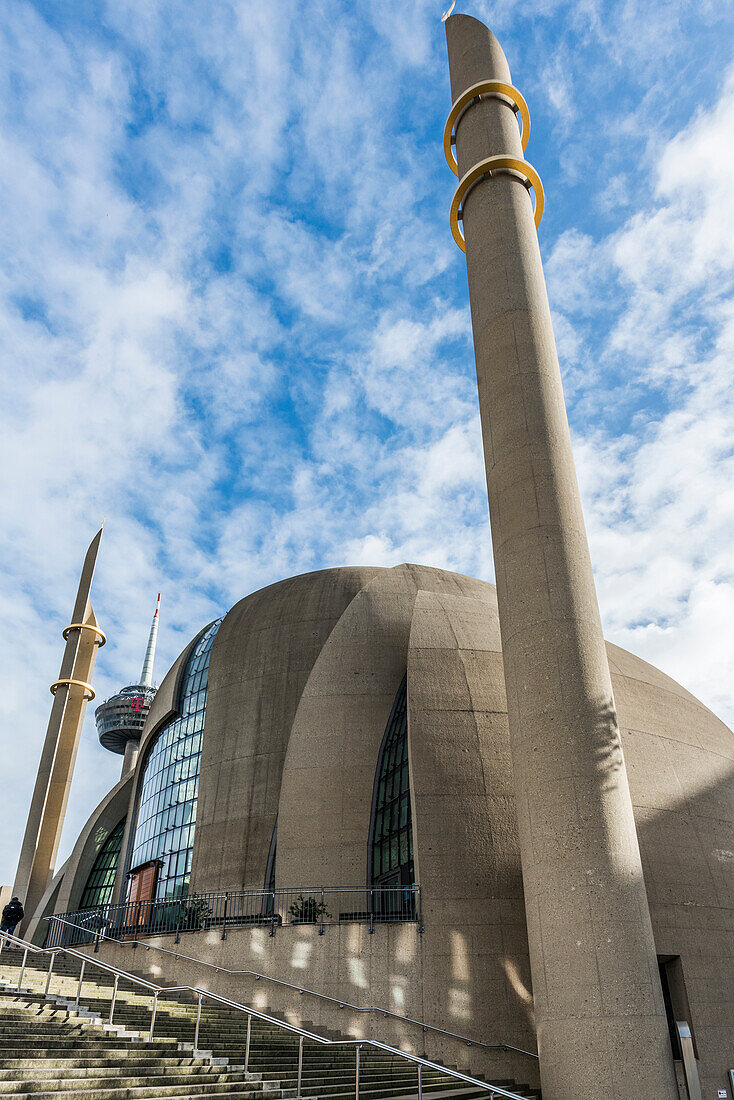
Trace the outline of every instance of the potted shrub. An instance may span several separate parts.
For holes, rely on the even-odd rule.
[[[289,906],[290,923],[295,924],[307,923],[311,924],[318,923],[330,919],[331,915],[323,901],[319,902],[314,896],[305,897],[302,893],[297,896],[296,901]]]

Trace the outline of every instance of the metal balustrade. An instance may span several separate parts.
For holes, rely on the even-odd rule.
[[[21,991],[29,953],[49,956],[49,966],[44,995],[49,995],[56,955],[60,953],[81,960],[81,970],[76,998],[78,1008],[86,967],[96,968],[113,977],[108,1024],[113,1025],[119,982],[123,979],[147,991],[151,997],[151,1013],[148,1040],[153,1041],[158,1002],[161,995],[177,995],[180,1001],[189,1001],[192,996],[196,1002],[196,1014],[193,1035],[193,1054],[197,1056],[202,1002],[207,1000],[242,1013],[247,1017],[246,1032],[243,1036],[245,1056],[244,1069],[248,1071],[252,1022],[256,1020],[290,1033],[298,1038],[298,1062],[296,1100],[302,1100],[304,1042],[308,1042],[332,1048],[353,1048],[355,1052],[355,1100],[359,1100],[360,1082],[360,1050],[369,1048],[386,1052],[395,1057],[413,1063],[416,1068],[417,1100],[423,1100],[422,1075],[424,1069],[431,1070],[488,1093],[488,1100],[527,1100],[527,1098],[497,1085],[372,1039],[329,1039],[205,989],[189,986],[166,987],[157,985],[112,965],[104,963],[70,947],[62,948],[41,948],[5,932],[0,932],[0,959],[4,946],[15,947],[23,952],[16,990]]]
[[[279,928],[291,925],[316,925],[321,935],[329,925],[358,922],[367,923],[371,932],[377,924],[400,922],[417,923],[422,932],[420,885],[402,886],[344,887],[302,887],[269,891],[229,891],[193,894],[184,897],[130,902],[119,905],[105,905],[63,914],[50,918],[45,947],[54,948],[90,943],[100,936],[118,940],[173,933],[179,943],[180,933],[217,929],[224,940],[230,928],[249,925],[267,926],[271,935]]]

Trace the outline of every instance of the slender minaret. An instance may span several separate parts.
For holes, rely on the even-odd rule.
[[[594,1100],[633,1096],[638,1100],[675,1100],[677,1094],[649,910],[579,494],[536,228],[542,209],[542,187],[535,171],[523,158],[530,122],[522,95],[512,87],[508,65],[498,41],[481,22],[461,14],[446,20],[453,105],[444,140],[448,158],[453,163],[454,129],[459,183],[451,211],[452,231],[466,255],[505,673],[534,998],[544,1100]],[[528,185],[535,189],[535,216]]]
[[[159,592],[150,631],[140,681],[122,689],[115,695],[105,700],[94,712],[100,744],[110,751],[123,756],[121,779],[129,774],[136,764],[139,750],[140,739],[156,690],[153,686],[153,670],[158,629],[161,595]]]
[[[153,670],[158,629],[161,593],[158,593],[155,611],[151,625],[150,632],[141,675],[140,683],[145,686],[152,687],[153,681]]]
[[[13,891],[23,902],[26,915],[22,928],[31,919],[53,875],[87,702],[95,698],[91,682],[98,646],[105,644],[105,635],[99,628],[89,597],[102,531],[101,527],[90,544],[85,558],[71,622],[62,632],[66,643],[58,679],[50,687],[54,697],[28,818]]]

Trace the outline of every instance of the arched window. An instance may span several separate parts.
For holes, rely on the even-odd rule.
[[[276,863],[277,843],[277,816],[270,845],[266,870],[265,881],[264,887],[265,891],[275,891],[275,885]]]
[[[413,843],[407,736],[407,673],[397,693],[383,739],[378,759],[373,795],[372,818],[370,832],[370,873],[372,885],[412,885],[414,880]]]
[[[212,645],[222,620],[218,619],[208,627],[200,637],[187,661],[180,688],[178,715],[162,727],[147,756],[140,787],[139,806],[133,846],[131,866],[136,868],[153,860],[160,861],[155,894],[157,898],[184,897],[188,890],[195,826],[202,741],[206,706],[209,662]]]
[[[277,832],[277,816],[274,827],[270,845],[265,877],[263,899],[261,910],[263,915],[271,916],[274,910],[274,896],[276,876]]]
[[[79,908],[84,909],[106,905],[111,901],[125,826],[126,818],[123,818],[109,835],[98,853],[86,883],[82,896]]]

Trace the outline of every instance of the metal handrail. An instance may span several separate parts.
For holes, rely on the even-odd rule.
[[[153,950],[232,976],[250,977],[282,986],[293,990],[302,995],[306,994],[338,1006],[362,1013],[377,1013],[400,1021],[459,1041],[468,1046],[476,1046],[485,1049],[510,1051],[538,1059],[538,1054],[504,1042],[488,1043],[473,1039],[403,1015],[378,1006],[359,1006],[344,1000],[328,996],[274,977],[249,970],[236,970],[228,968],[178,952],[139,940],[127,940],[123,941],[106,936],[101,930],[98,934],[98,940],[105,940],[119,946],[142,947],[148,951]],[[46,921],[56,921],[77,928],[84,928],[60,916],[45,917]]]
[[[319,926],[319,934],[325,934],[326,927],[354,920],[367,922],[371,934],[377,925],[399,922],[417,922],[422,933],[421,902],[421,886],[416,883],[408,885],[341,887],[294,887],[266,890],[239,889],[190,894],[185,897],[160,898],[104,904],[63,914],[68,919],[79,924],[83,933],[91,937],[97,927],[107,926],[113,936],[173,933],[178,944],[182,932],[221,927],[222,940],[226,938],[229,927],[254,924],[269,926],[271,935],[275,935],[278,928],[293,925],[313,924]],[[43,946],[62,947],[64,942],[47,941]]]
[[[246,1014],[248,1021],[245,1072],[248,1071],[251,1022],[253,1017],[299,1036],[299,1052],[296,1100],[302,1100],[303,1043],[305,1039],[327,1046],[355,1047],[357,1052],[364,1046],[374,1047],[416,1064],[418,1068],[418,1092],[422,1093],[422,1068],[429,1068],[488,1092],[490,1100],[502,1097],[513,1100],[527,1099],[496,1085],[492,1084],[373,1039],[332,1040],[205,989],[189,986],[170,987],[158,986],[110,964],[102,963],[72,948],[40,948],[7,932],[0,932],[0,953],[5,942],[21,947],[24,953],[17,987],[20,992],[29,951],[34,954],[52,955],[46,987],[48,993],[52,968],[56,954],[71,955],[83,961],[76,1001],[78,1007],[85,965],[90,964],[115,975],[108,1023],[112,1024],[119,982],[120,978],[144,986],[153,991],[149,1040],[153,1039],[158,998],[161,993],[188,992],[197,997],[197,1012],[194,1036],[193,1053],[197,1055],[202,1001],[205,998]],[[356,1053],[355,1098],[359,1098],[359,1074],[360,1060]]]

